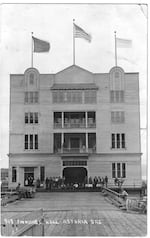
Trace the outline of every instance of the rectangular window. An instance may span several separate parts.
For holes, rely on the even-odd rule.
[[[28,124],[28,113],[25,113],[25,124]]]
[[[113,134],[115,133],[111,134],[112,150],[114,148],[120,149],[118,148],[123,148],[124,150],[125,146],[125,134],[124,133],[120,134],[119,133],[115,134]]]
[[[34,123],[33,122],[33,113],[30,113],[30,124]]]
[[[117,148],[120,148],[120,134],[117,134]]]
[[[39,93],[38,92],[34,92],[34,103],[38,103],[39,101]]]
[[[121,176],[120,163],[117,163],[117,178],[120,178]]]
[[[63,161],[63,166],[87,166],[87,161]]]
[[[125,178],[126,176],[126,164],[124,163],[122,163],[122,177]]]
[[[121,134],[122,140],[122,148],[125,148],[125,134],[123,134],[125,133]]]
[[[25,138],[25,142],[24,145],[26,150],[29,149],[33,150],[34,149],[38,149],[38,135],[37,134],[33,135],[33,134],[28,135],[26,134],[24,138]]]
[[[27,149],[28,149],[28,135],[26,133],[25,138],[25,143],[24,148]]]
[[[34,98],[33,96],[33,92],[29,92],[29,102],[31,103],[35,102],[34,101],[33,97]]]
[[[37,125],[38,121],[38,113],[36,111],[34,114],[34,121]]]
[[[96,97],[97,93],[96,95],[96,90],[86,90],[84,93],[84,102],[88,104],[88,103],[91,104],[96,103]]]
[[[115,178],[116,176],[116,167],[115,163],[112,163],[112,178]]]
[[[82,92],[80,91],[72,91],[71,98],[72,96],[72,103],[78,103],[76,104],[81,103],[82,103]]]
[[[112,148],[115,148],[115,134],[112,134]]]
[[[38,135],[36,133],[35,138],[35,149],[38,149]]]
[[[36,112],[33,113],[33,112],[29,113],[25,113],[25,124],[33,124],[33,123],[37,124],[38,122],[38,113]]]
[[[33,136],[34,135],[30,134],[30,149],[33,149]]]
[[[58,92],[57,91],[53,91],[52,93],[53,103],[58,103]]]
[[[17,180],[17,172],[16,167],[12,167],[12,182],[16,182]]]
[[[117,178],[115,177],[120,178],[122,177],[123,178],[127,177],[126,176],[126,164],[124,163],[112,163],[112,178]]]
[[[39,99],[39,93],[37,92],[25,92],[24,102],[29,104],[38,103]]]
[[[114,90],[110,91],[110,102],[113,103],[120,103],[124,102],[124,91],[117,90]]]
[[[28,92],[25,92],[24,97],[24,102],[27,103],[28,103]]]
[[[67,103],[71,103],[71,91],[67,91],[66,94],[66,101]]]
[[[115,111],[111,112],[111,122],[114,123],[124,123],[125,119],[125,116],[123,111]]]

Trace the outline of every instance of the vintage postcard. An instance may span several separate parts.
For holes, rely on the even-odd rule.
[[[148,91],[147,87],[148,31],[148,4],[110,3],[105,4],[95,3],[19,3],[3,3],[1,7],[1,30],[0,34],[2,59],[0,72],[1,78],[0,98],[2,111],[1,120],[1,236],[8,236],[129,236],[147,236],[147,119]]]

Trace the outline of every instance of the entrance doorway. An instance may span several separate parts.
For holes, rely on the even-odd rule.
[[[64,168],[63,172],[63,176],[65,179],[65,183],[76,183],[81,184],[79,183],[84,183],[85,180],[87,176],[87,169],[83,167],[68,167]]]
[[[25,167],[24,170],[24,185],[27,186],[32,186],[33,185],[34,175],[34,167]]]

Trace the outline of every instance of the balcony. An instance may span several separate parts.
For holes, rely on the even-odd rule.
[[[54,153],[68,153],[75,154],[92,153],[96,153],[96,133],[54,133]]]
[[[58,153],[67,154],[82,154],[89,153],[87,154],[91,153],[89,154],[94,153],[96,153],[96,147],[92,148],[55,148],[55,152],[53,153],[57,153],[60,154]]]
[[[95,112],[55,112],[54,115],[54,128],[56,129],[63,128],[67,129],[76,128],[96,128]]]

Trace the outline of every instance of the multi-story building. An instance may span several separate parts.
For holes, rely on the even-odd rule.
[[[139,73],[125,73],[123,69],[119,67],[113,67],[109,73],[93,73],[86,70],[75,65],[73,65],[55,74],[40,74],[36,68],[29,68],[22,74],[11,74],[10,79],[10,130],[9,175],[9,186],[16,186],[19,181],[23,186],[26,179],[30,176],[35,179],[39,178],[42,182],[47,177],[61,176],[72,182],[81,182],[86,178],[100,176],[101,178],[107,176],[110,184],[114,184],[114,178],[123,178],[125,186],[141,187],[141,161],[140,128],[139,93]]]

